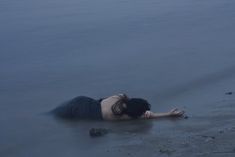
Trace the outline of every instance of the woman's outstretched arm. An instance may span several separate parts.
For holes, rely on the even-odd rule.
[[[171,110],[171,111],[163,113],[155,113],[150,111],[146,111],[142,117],[142,118],[147,119],[154,119],[168,117],[179,117],[183,116],[185,112],[176,108],[174,109]]]

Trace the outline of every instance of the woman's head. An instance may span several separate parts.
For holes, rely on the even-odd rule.
[[[144,114],[147,110],[150,110],[151,106],[146,100],[139,98],[132,98],[130,99],[125,102],[126,106],[124,110],[124,114],[126,114],[131,117],[133,118],[137,118]]]

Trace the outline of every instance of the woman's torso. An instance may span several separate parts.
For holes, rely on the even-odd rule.
[[[102,116],[104,120],[116,120],[125,119],[129,117],[125,115],[120,116],[114,115],[112,111],[112,106],[119,101],[119,100],[124,98],[126,96],[122,94],[117,95],[111,96],[107,98],[102,100],[101,103],[101,110]]]

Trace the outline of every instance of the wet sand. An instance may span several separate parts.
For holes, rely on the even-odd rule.
[[[59,157],[70,156],[183,156],[235,156],[235,127],[235,55],[234,51],[235,31],[235,2],[228,0],[207,0],[203,1],[187,0],[176,1],[168,0],[133,1],[113,0],[90,1],[76,0],[67,1],[59,0],[51,1],[46,0],[38,1],[24,0],[20,1],[14,0],[1,0],[0,5],[0,124],[0,156],[7,157],[24,157],[28,156],[41,157],[55,156]],[[152,105],[152,110],[161,112],[176,107],[184,109],[188,115],[189,119],[169,119],[161,120],[117,122],[79,121],[61,121],[45,114],[62,102],[78,95],[86,95],[96,98],[105,97],[117,93],[126,93],[130,96],[147,98]],[[96,138],[89,137],[90,128],[105,128],[111,130],[107,135]]]

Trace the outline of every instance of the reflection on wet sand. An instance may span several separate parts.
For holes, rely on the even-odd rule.
[[[106,129],[108,132],[108,134],[114,134],[118,135],[129,134],[148,134],[148,132],[150,132],[153,126],[153,121],[151,120],[139,120],[119,121],[105,121],[85,120],[66,120],[55,118],[56,121],[55,122],[59,123],[65,127],[76,132],[79,132],[85,135],[89,135],[89,133],[90,129],[94,128],[101,129]]]

